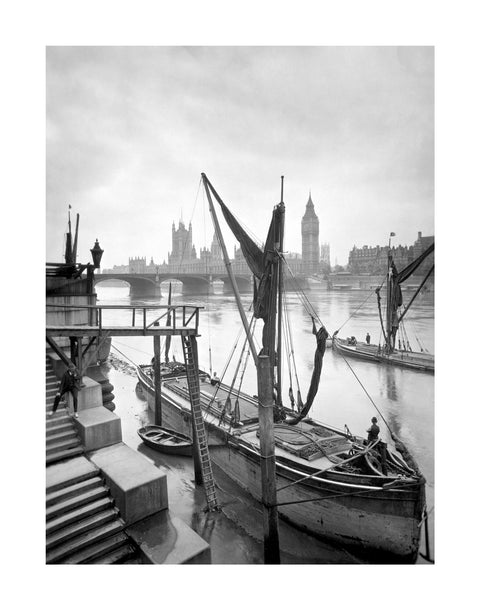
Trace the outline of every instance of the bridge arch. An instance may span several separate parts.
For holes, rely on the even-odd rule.
[[[117,279],[130,285],[130,296],[137,297],[161,297],[160,283],[155,280],[155,276],[147,277],[141,275],[131,274],[100,274],[95,277],[94,283],[96,285],[109,279]]]
[[[161,284],[163,284],[163,292],[165,292],[165,286],[170,280],[182,283],[182,295],[202,295],[207,294],[212,291],[211,284],[214,280],[221,280],[223,283],[223,292],[227,294],[232,294],[231,283],[229,277],[225,274],[197,274],[176,272],[178,273],[161,273],[157,274],[153,273],[137,274],[112,273],[100,274],[94,276],[94,281],[95,285],[107,280],[113,279],[122,281],[130,285],[130,296],[137,297],[155,297],[160,298],[162,294]],[[251,276],[236,276],[236,282],[240,292],[250,292],[252,289]]]

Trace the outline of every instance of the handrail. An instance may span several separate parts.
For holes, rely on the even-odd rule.
[[[199,320],[199,311],[205,307],[190,304],[168,305],[157,305],[153,306],[145,305],[141,306],[135,305],[105,305],[46,303],[46,307],[67,310],[77,310],[96,311],[97,324],[92,325],[98,327],[100,331],[105,324],[105,320],[102,314],[104,310],[123,310],[132,312],[132,328],[137,328],[135,322],[136,320],[135,314],[137,310],[142,310],[142,316],[141,317],[142,323],[138,325],[138,328],[142,328],[145,333],[154,326],[158,326],[160,320],[167,317],[168,313],[173,313],[172,320],[173,324],[170,325],[166,324],[163,328],[169,328],[175,331],[177,327],[177,310],[180,310],[179,315],[185,329],[192,322],[190,328],[195,328],[198,332]],[[166,310],[161,315],[157,317],[151,322],[147,322],[147,312],[154,312],[157,310]]]
[[[146,309],[150,310],[165,309],[193,308],[198,310],[205,308],[200,305],[188,304],[166,305],[141,305],[143,306],[135,305],[99,305],[77,304],[46,303],[46,307],[58,307],[78,309],[82,308],[89,309],[123,309],[127,310],[136,309]],[[89,296],[87,295],[77,295],[80,296]],[[161,316],[164,317],[165,314]]]

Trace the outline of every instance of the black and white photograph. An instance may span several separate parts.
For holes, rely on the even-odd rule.
[[[46,52],[47,169],[46,360],[47,563],[409,563],[434,561],[434,211],[434,49],[430,47],[158,47],[47,47]]]
[[[12,348],[6,407],[22,409],[32,420],[10,416],[8,450],[11,464],[5,484],[17,507],[8,542],[12,579],[27,606],[33,600],[55,607],[128,606],[139,603],[207,607],[223,602],[236,609],[255,604],[282,608],[305,603],[419,608],[438,600],[466,605],[477,538],[474,491],[465,476],[475,465],[474,356],[462,345],[475,326],[462,323],[474,311],[475,223],[467,212],[477,196],[467,183],[475,174],[475,155],[462,140],[476,141],[477,118],[469,118],[479,93],[463,90],[464,81],[472,82],[473,37],[459,41],[443,20],[435,25],[429,1],[395,14],[374,1],[377,11],[327,11],[302,0],[297,7],[252,5],[186,4],[166,9],[141,0],[137,6],[99,2],[97,20],[89,3],[74,13],[54,1],[39,19],[41,33],[33,36],[34,8],[27,27],[32,47],[4,46],[12,50],[9,97],[21,118],[6,110],[6,126],[14,137],[6,179],[19,193],[9,201],[18,228],[5,223],[5,263],[13,259],[18,271],[6,320]],[[461,31],[473,33],[465,11]],[[32,587],[19,586],[31,574]]]

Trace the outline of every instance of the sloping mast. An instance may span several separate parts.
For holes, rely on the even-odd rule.
[[[279,241],[275,245],[278,256],[277,270],[278,274],[278,309],[277,342],[277,385],[276,402],[277,406],[282,406],[282,303],[284,287],[283,262],[282,260],[284,241],[285,206],[283,200],[283,190],[284,176],[281,176],[281,200],[279,205],[280,211],[280,215],[278,237]]]
[[[74,238],[73,251],[72,255],[73,263],[76,263],[77,255],[78,236],[79,222],[79,215],[77,212],[76,223],[75,236]]]
[[[209,203],[209,207],[214,224],[216,234],[220,243],[225,264],[229,278],[231,282],[240,316],[248,339],[250,348],[255,365],[257,366],[258,360],[257,352],[243,306],[241,300],[236,280],[231,267],[231,262],[228,255],[223,237],[210,193],[210,188],[219,203],[223,203],[213,187],[204,173],[201,173],[202,178]]]
[[[72,240],[71,225],[70,214],[70,210],[71,206],[69,204],[68,219],[68,229],[66,237],[65,256],[65,262],[68,264],[73,264]]]
[[[272,286],[268,301],[269,312],[264,329],[268,325],[267,333],[264,332],[262,353],[257,356],[253,340],[241,302],[238,290],[210,194],[210,188],[223,211],[225,206],[203,172],[202,177],[207,195],[215,228],[222,250],[226,267],[230,278],[239,310],[257,370],[258,396],[258,425],[260,446],[263,514],[264,534],[264,559],[267,564],[280,564],[280,552],[278,526],[278,514],[276,490],[276,472],[274,422],[273,381],[272,375],[275,359],[275,319],[274,314],[277,304],[276,295],[278,272],[276,268],[272,268]],[[283,241],[281,237],[280,222],[273,225],[274,239],[269,241],[269,251],[267,255],[275,264],[278,259],[278,252]]]

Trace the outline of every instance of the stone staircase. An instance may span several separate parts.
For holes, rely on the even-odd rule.
[[[46,564],[198,564],[211,563],[210,546],[184,522],[170,515],[168,508],[167,477],[147,459],[121,441],[121,427],[114,425],[116,416],[107,408],[92,405],[80,411],[79,419],[72,419],[61,402],[55,416],[46,419]],[[48,356],[46,362],[46,412],[50,411],[59,385]],[[87,376],[84,392],[91,390]]]
[[[84,457],[80,456],[54,465],[47,468],[46,509],[46,564],[103,564],[124,563],[133,559],[137,548],[124,531],[125,523],[120,517],[108,489],[104,484],[100,476],[100,471]]]
[[[46,412],[47,416],[46,425],[46,464],[49,465],[62,460],[82,454],[84,450],[82,446],[72,419],[64,407],[64,403],[61,402],[55,415],[49,418],[48,413],[52,410],[55,395],[58,389],[59,385],[49,358],[46,358]]]

